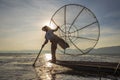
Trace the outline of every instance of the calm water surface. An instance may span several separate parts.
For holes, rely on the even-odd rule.
[[[100,76],[96,74],[86,73],[78,71],[75,71],[69,68],[54,64],[49,62],[50,59],[51,61],[51,55],[49,54],[45,54],[40,56],[36,64],[36,68],[34,69],[32,66],[33,63],[37,55],[38,54],[0,54],[0,80],[36,80],[40,79],[45,80],[120,80],[120,77],[116,77],[111,75],[107,75],[106,77],[100,77]],[[120,56],[116,56],[98,55],[91,55],[75,56],[71,56],[61,54],[57,55],[57,57],[58,60],[69,61],[89,61],[106,62],[120,62]]]

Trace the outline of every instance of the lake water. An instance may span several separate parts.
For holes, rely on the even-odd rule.
[[[88,73],[86,73],[74,71],[68,68],[56,65],[49,62],[49,61],[51,58],[50,54],[44,54],[40,55],[40,56],[36,64],[37,67],[35,68],[32,67],[32,65],[37,55],[38,54],[21,54],[15,53],[17,54],[9,53],[5,53],[0,54],[0,80],[40,80],[38,79],[47,80],[120,80],[120,76],[110,75],[105,76],[103,77],[96,74],[92,75]],[[69,61],[82,61],[105,62],[120,62],[120,56],[116,56],[100,55],[88,55],[76,56],[72,56],[61,54],[57,54],[57,58],[58,60]],[[38,69],[38,73],[37,71]]]

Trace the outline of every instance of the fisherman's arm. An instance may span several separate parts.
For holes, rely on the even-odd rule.
[[[46,38],[42,46],[42,47],[46,45],[48,42],[48,40]]]
[[[57,26],[57,28],[52,31],[57,31],[59,28],[59,26]]]

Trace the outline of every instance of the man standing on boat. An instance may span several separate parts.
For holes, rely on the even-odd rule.
[[[59,28],[59,26],[57,26],[57,28],[53,30],[49,27],[47,26],[45,26],[41,29],[46,32],[45,36],[45,40],[43,46],[42,44],[42,48],[45,44],[47,44],[50,39],[51,44],[51,48],[52,60],[53,63],[56,63],[56,56],[55,53],[56,55],[57,44],[59,44],[62,49],[65,49],[69,47],[68,43],[67,43],[61,38],[54,34],[54,32],[58,30]]]

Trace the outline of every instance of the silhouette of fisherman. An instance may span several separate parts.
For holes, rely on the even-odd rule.
[[[59,26],[57,26],[57,28],[53,30],[49,27],[47,26],[45,26],[41,29],[46,32],[45,36],[45,40],[43,45],[42,46],[42,47],[49,42],[48,41],[49,39],[51,43],[51,47],[52,61],[50,62],[56,63],[56,54],[57,44],[59,44],[59,46],[63,49],[65,49],[69,47],[68,43],[67,43],[61,38],[54,34],[54,32],[58,30],[59,28]]]

